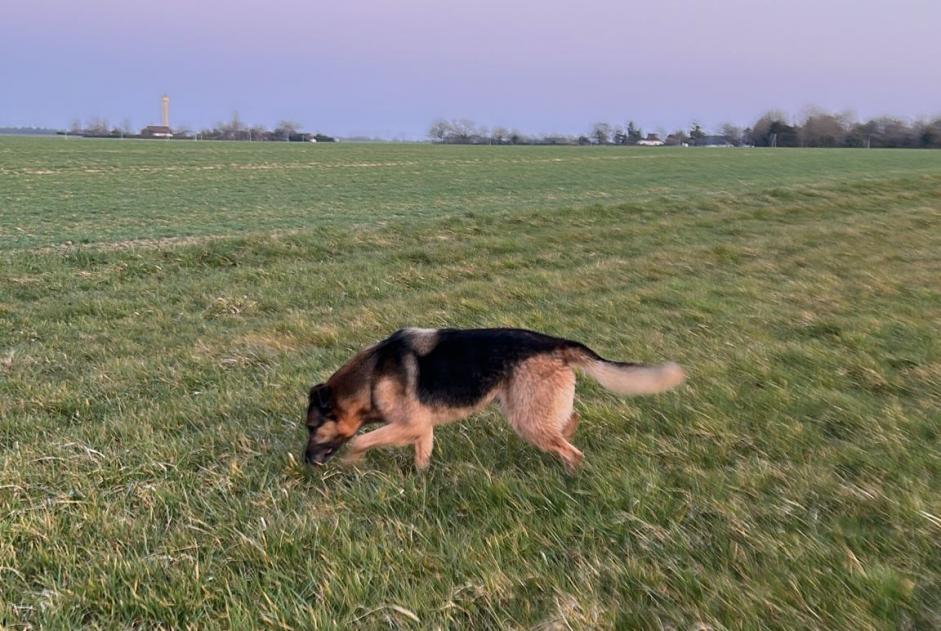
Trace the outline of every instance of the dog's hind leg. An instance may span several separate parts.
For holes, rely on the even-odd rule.
[[[570,440],[576,431],[580,418],[580,416],[578,412],[573,411],[562,431],[562,435],[566,440]]]
[[[562,460],[569,473],[574,473],[583,458],[582,452],[572,445],[561,433],[539,430],[534,432],[517,429],[517,433],[528,442],[543,451],[554,454]],[[524,418],[517,419],[523,427],[529,427],[540,424],[538,419]]]
[[[558,437],[549,441],[545,446],[541,446],[544,450],[554,453],[562,460],[567,470],[570,474],[574,473],[581,462],[583,458],[583,453],[562,437]]]
[[[566,439],[574,430],[579,417],[573,411],[575,380],[574,373],[563,364],[551,358],[534,358],[519,366],[501,399],[509,423],[523,439],[544,451],[556,454],[563,462],[569,472],[573,472],[582,459],[583,454]]]

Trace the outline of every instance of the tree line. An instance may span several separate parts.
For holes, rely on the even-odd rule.
[[[644,141],[677,146],[718,145],[737,146],[785,147],[941,148],[941,117],[911,122],[896,117],[886,116],[858,122],[850,113],[837,114],[816,109],[808,111],[798,122],[779,111],[770,111],[761,116],[751,126],[743,128],[726,122],[711,134],[694,122],[689,129],[677,129],[661,138],[659,134],[646,134],[633,120],[622,126],[603,122],[595,123],[588,133],[579,135],[554,134],[535,136],[498,126],[488,129],[465,119],[434,121],[427,132],[431,142],[451,144],[516,144],[555,145],[559,144],[636,145]]]
[[[302,141],[335,142],[335,138],[319,133],[304,132],[301,125],[294,121],[286,120],[280,121],[274,129],[269,129],[263,125],[250,125],[243,123],[236,111],[229,121],[218,123],[211,127],[199,130],[193,130],[184,126],[175,127],[171,130],[175,139],[271,141]],[[67,132],[58,132],[62,134],[99,138],[134,138],[145,137],[133,131],[129,119],[125,119],[120,125],[113,125],[104,117],[91,117],[83,123],[78,119],[73,119]]]
[[[300,123],[288,120],[282,120],[274,128],[269,130],[263,125],[247,125],[241,122],[237,112],[230,121],[218,123],[213,127],[201,130],[195,134],[199,139],[214,140],[282,141],[301,141],[334,142],[335,138],[319,133],[302,132]]]
[[[0,127],[0,135],[55,135],[58,131],[55,129],[31,126],[33,127]]]

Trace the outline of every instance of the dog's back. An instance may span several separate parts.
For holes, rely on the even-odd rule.
[[[376,377],[399,375],[412,377],[408,385],[414,388],[414,394],[422,404],[435,406],[472,407],[507,380],[522,362],[535,356],[552,354],[582,346],[578,343],[522,329],[495,328],[491,329],[405,329],[398,331],[376,347]],[[406,375],[413,369],[415,375]]]

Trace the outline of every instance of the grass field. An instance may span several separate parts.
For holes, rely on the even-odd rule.
[[[306,145],[0,139],[0,627],[545,628],[939,628],[941,620],[941,152]],[[300,466],[306,387],[325,377],[357,348],[404,326],[523,326],[581,340],[608,357],[639,360],[676,359],[690,370],[689,383],[670,394],[624,401],[583,380],[577,405],[583,420],[574,441],[586,454],[576,477],[517,438],[493,412],[438,430],[431,469],[418,475],[406,450],[371,453],[362,468]]]

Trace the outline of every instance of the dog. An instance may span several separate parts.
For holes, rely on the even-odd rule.
[[[575,370],[580,370],[609,390],[622,395],[656,394],[683,383],[686,372],[676,363],[649,365],[606,360],[583,344],[522,329],[428,329],[406,328],[357,353],[325,382],[311,387],[306,420],[309,436],[304,456],[307,463],[322,465],[350,440],[345,461],[358,462],[367,450],[378,447],[414,445],[416,467],[421,471],[430,464],[434,426],[464,418],[496,401],[518,436],[542,450],[557,455],[570,473],[575,471],[584,455],[569,442],[580,419],[574,410]],[[381,427],[355,437],[358,430],[368,423],[383,423]]]

